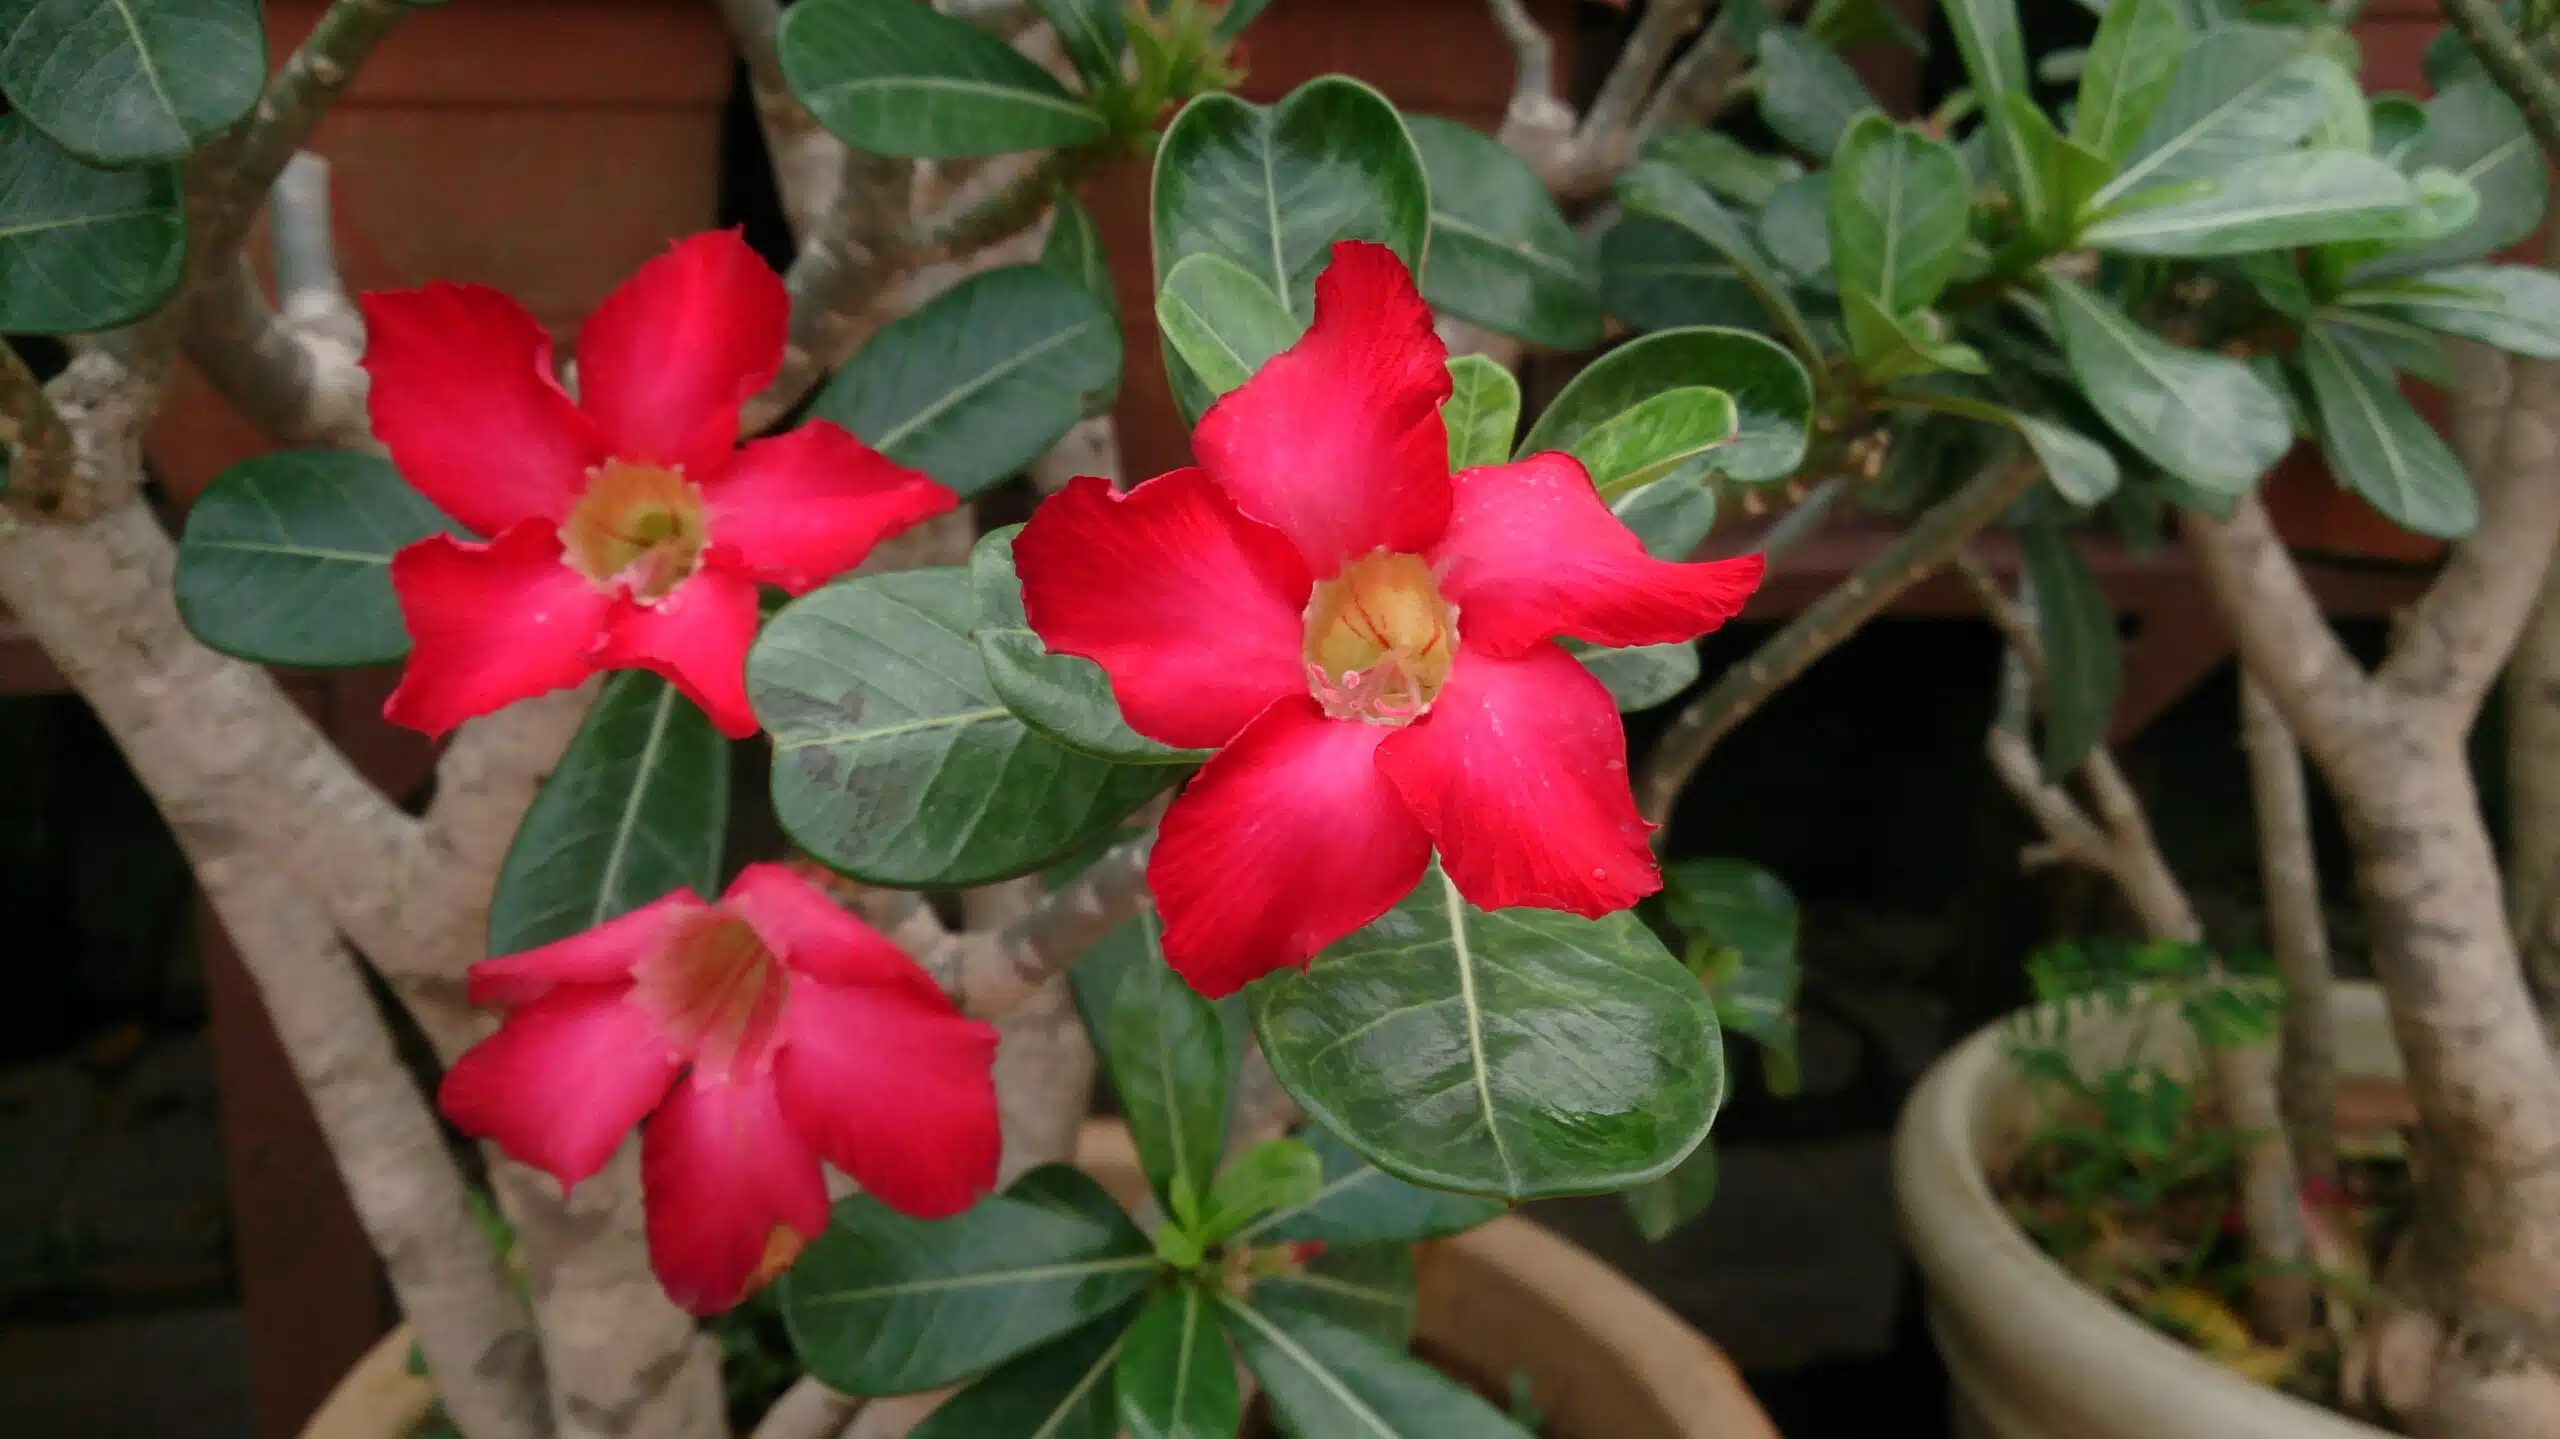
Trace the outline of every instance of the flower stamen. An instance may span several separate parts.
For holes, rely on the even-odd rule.
[[[1447,678],[1453,659],[1457,611],[1441,594],[1426,564],[1419,556],[1379,551],[1348,563],[1336,578],[1317,584],[1306,613],[1305,661],[1311,692],[1329,717],[1394,726],[1409,724],[1426,713]]]
[[[602,590],[624,589],[640,604],[653,604],[667,596],[699,567],[707,536],[705,509],[699,488],[687,480],[680,469],[610,460],[589,470],[587,487],[559,531],[570,564]]]

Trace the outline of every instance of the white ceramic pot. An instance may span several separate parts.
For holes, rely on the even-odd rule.
[[[1894,1140],[1894,1182],[1904,1232],[1926,1278],[1929,1324],[1951,1377],[1951,1406],[1958,1439],[2392,1439],[2387,1432],[2236,1376],[2151,1328],[2079,1282],[2038,1248],[1999,1204],[1987,1175],[2019,1149],[2028,1119],[2022,1080],[2002,1054],[2000,1024],[1972,1036],[1929,1069],[1907,1103]],[[2401,1073],[2379,990],[2369,984],[2341,985],[2334,1008],[2342,1074],[2397,1080]],[[2074,1023],[2072,1048],[2083,1054],[2123,1041],[2123,1027],[2091,1019]]]

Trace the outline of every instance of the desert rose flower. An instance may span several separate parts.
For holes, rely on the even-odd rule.
[[[934,982],[902,952],[784,865],[749,866],[715,905],[682,890],[569,939],[474,966],[469,983],[472,1001],[506,1010],[500,1029],[453,1064],[440,1087],[441,1108],[456,1124],[572,1187],[595,1173],[643,1117],[642,1176],[651,1262],[668,1294],[696,1314],[725,1310],[778,1274],[827,1223],[828,1201],[820,1160],[833,1164],[887,1205],[920,1218],[954,1215],[993,1187],[999,1155],[992,1027],[961,1017]]]
[[[1435,846],[1456,888],[1479,907],[1535,906],[1595,916],[1624,908],[1661,884],[1629,787],[1623,731],[1608,692],[1553,640],[1566,635],[1613,647],[1689,640],[1738,611],[1763,573],[1759,557],[1695,564],[1655,561],[1603,504],[1578,461],[1554,452],[1450,475],[1440,406],[1451,392],[1443,348],[1405,266],[1383,246],[1343,242],[1320,279],[1309,333],[1206,412],[1193,438],[1201,467],[1164,474],[1125,493],[1083,477],[1037,510],[1014,547],[1030,624],[1050,648],[1100,663],[1132,729],[1166,744],[1217,750],[1168,811],[1149,867],[1169,962],[1204,995],[1219,996],[1311,954],[1383,913],[1418,884]]]
[[[785,349],[789,305],[782,283],[733,231],[692,236],[642,268],[589,317],[578,339],[580,400],[573,401],[554,379],[549,338],[526,310],[493,289],[449,283],[363,296],[371,425],[406,481],[486,543],[435,536],[399,551],[390,571],[414,648],[385,716],[433,735],[519,700],[572,685],[601,668],[644,667],[666,676],[734,738],[757,730],[743,687],[743,661],[758,623],[759,581],[799,593],[855,566],[880,539],[954,506],[955,495],[821,421],[739,447],[740,408],[774,378]]]

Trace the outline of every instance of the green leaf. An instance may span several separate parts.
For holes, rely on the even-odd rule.
[[[1945,369],[1974,374],[1987,373],[1988,363],[1974,348],[1948,338],[1949,328],[1942,316],[1922,307],[1899,315],[1888,313],[1863,291],[1849,290],[1842,293],[1843,318],[1858,371],[1872,383],[1883,384],[1902,378]]]
[[[1711,386],[1729,396],[1738,417],[1735,439],[1712,454],[1713,467],[1738,483],[1762,483],[1790,476],[1803,463],[1812,408],[1811,383],[1802,366],[1784,349],[1758,335],[1739,330],[1704,327],[1657,332],[1618,347],[1583,369],[1550,404],[1518,448],[1521,456],[1552,450],[1575,451],[1586,436],[1625,411],[1668,391],[1697,386]]]
[[[2265,156],[2240,163],[2216,177],[2138,192],[2125,198],[2082,232],[2082,242],[2099,249],[2148,256],[2207,257],[2387,237],[2406,231],[2404,216],[2421,202],[2418,186],[2386,162],[2359,152],[2305,150]]]
[[[2241,361],[2176,346],[2145,331],[2107,301],[2059,277],[2047,277],[2047,291],[2064,353],[2092,406],[2123,440],[2157,465],[2202,488],[2227,495],[2245,494],[2291,447],[2294,437],[2281,400]]]
[[[2334,62],[2306,51],[2302,33],[2279,27],[2239,23],[2191,35],[2166,96],[2115,178],[2096,194],[2100,206],[2136,189],[2213,176],[2244,160],[2293,149],[2326,117],[2330,88],[2319,67],[2335,68]]]
[[[1697,326],[1752,327],[1763,323],[1767,312],[1733,263],[1677,225],[1643,216],[1626,216],[1602,235],[1599,248],[1602,291],[1610,311],[1636,329],[1646,331]]]
[[[2009,133],[2025,163],[2032,167],[2032,181],[2021,204],[2034,233],[2050,247],[2065,246],[2114,170],[2106,158],[2062,134],[2032,100],[2023,95],[2010,95],[2003,103]]]
[[[1420,290],[1434,306],[1487,329],[1551,349],[1582,349],[1598,344],[1605,320],[1599,293],[1581,243],[1547,189],[1528,165],[1495,139],[1457,121],[1414,114],[1405,122],[1425,167],[1431,196],[1431,232]]]
[[[1807,34],[1838,51],[1867,46],[1900,48],[1924,55],[1928,48],[1925,34],[1895,8],[1881,0],[1817,0],[1806,20]]]
[[[1305,1439],[1365,1439],[1529,1439],[1527,1433],[1467,1388],[1363,1333],[1294,1306],[1253,1306],[1221,1294],[1230,1338],[1265,1390],[1286,1430]]]
[[[191,508],[178,550],[174,592],[179,615],[193,635],[210,648],[256,663],[312,668],[337,668],[398,662],[411,647],[387,569],[393,553],[430,535],[464,533],[404,481],[387,458],[342,451],[295,451],[256,456],[221,473]]]
[[[1322,1161],[1310,1144],[1292,1137],[1263,1141],[1236,1158],[1216,1180],[1200,1229],[1203,1238],[1213,1243],[1225,1240],[1266,1214],[1297,1209],[1312,1202],[1324,1184]]]
[[[1659,1243],[1706,1211],[1715,1196],[1718,1172],[1715,1147],[1710,1143],[1701,1145],[1671,1173],[1625,1191],[1625,1202],[1638,1231],[1650,1242]]]
[[[1833,260],[1830,225],[1832,171],[1825,169],[1800,176],[1779,187],[1761,211],[1754,233],[1762,250],[1774,258],[1779,268],[1810,288],[1836,289],[1832,276]]]
[[[1718,1024],[1759,1043],[1794,1050],[1792,1009],[1800,977],[1799,954],[1800,915],[1794,896],[1774,873],[1743,860],[1718,858],[1683,861],[1665,868],[1664,912],[1704,960],[1699,978],[1707,985]]]
[[[1081,284],[1046,265],[1015,265],[973,275],[882,329],[852,357],[820,395],[811,413],[841,425],[891,459],[923,470],[966,499],[1017,473],[1090,411],[1095,397],[1117,390],[1122,354],[1120,331],[1109,309]],[[879,0],[913,9],[911,0]]]
[[[256,0],[0,0],[0,83],[14,111],[66,149],[97,165],[119,167],[176,159],[203,145],[244,117],[263,90],[268,69],[265,42]]]
[[[1582,464],[1603,500],[1613,500],[1664,477],[1717,448],[1735,441],[1739,425],[1732,397],[1705,386],[1683,386],[1650,396],[1580,434],[1569,450]]]
[[[2171,89],[2185,41],[2184,26],[2171,0],[2112,0],[2098,28],[2079,84],[2069,138],[2113,164],[2127,158]]]
[[[1374,1165],[1321,1125],[1309,1127],[1306,1138],[1321,1162],[1321,1186],[1302,1202],[1271,1212],[1233,1234],[1235,1243],[1276,1244],[1316,1241],[1331,1247],[1373,1245],[1444,1237],[1469,1230],[1506,1212],[1501,1201],[1408,1184]]]
[[[1453,356],[1447,363],[1453,383],[1452,396],[1441,408],[1448,435],[1450,472],[1474,467],[1501,464],[1510,457],[1522,399],[1517,381],[1508,370],[1483,355]]]
[[[2397,273],[2431,269],[2494,255],[2530,235],[2540,226],[2548,200],[2549,172],[2520,110],[2484,75],[2454,84],[2426,104],[2426,126],[2403,160],[2412,173],[2435,168],[2465,180],[2478,197],[2479,205],[2466,224],[2422,246],[2387,258],[2375,268]]]
[[[1188,1225],[1198,1218],[1224,1147],[1230,1094],[1238,1056],[1230,1053],[1217,1009],[1162,961],[1160,922],[1150,907],[1135,916],[1148,954],[1156,961],[1134,964],[1121,980],[1112,999],[1106,1034],[1107,1066],[1149,1183],[1166,1209]]]
[[[1307,327],[1308,317],[1295,315],[1257,278],[1219,254],[1203,252],[1184,257],[1165,279],[1157,299],[1157,320],[1165,339],[1212,396],[1224,394],[1244,384],[1268,360],[1297,341]]]
[[[2098,505],[2115,492],[2120,481],[2119,468],[2112,454],[2103,445],[2055,422],[2040,417],[2013,414],[2013,426],[2043,466],[2056,491],[2072,503],[2084,507]]]
[[[1204,760],[1209,752],[1175,749],[1139,735],[1127,725],[1101,666],[1081,657],[1051,653],[1026,620],[1012,547],[1023,526],[1011,525],[989,532],[973,546],[969,569],[973,619],[970,634],[984,662],[988,685],[1002,705],[1037,733],[1082,753],[1123,765],[1190,764]]]
[[[940,1387],[975,1374],[1115,1310],[1145,1290],[1158,1267],[1139,1229],[1114,1211],[1097,1185],[1067,1166],[1045,1166],[1018,1182],[1013,1193],[988,1197],[955,1218],[911,1219],[866,1194],[837,1202],[830,1226],[809,1245],[778,1285],[778,1303],[798,1357],[821,1382],[851,1395],[899,1394]]]
[[[1862,113],[1880,108],[1851,68],[1832,50],[1791,26],[1772,26],[1762,33],[1758,49],[1758,105],[1762,118],[1781,139],[1818,162],[1829,161],[1851,123]]]
[[[800,0],[784,12],[777,42],[786,80],[820,124],[855,148],[883,156],[957,158],[1080,145],[1103,138],[1106,126],[1102,116],[1006,41],[912,0]]]
[[[1642,158],[1661,160],[1681,170],[1719,196],[1750,208],[1764,205],[1780,186],[1802,174],[1802,166],[1783,156],[1759,154],[1715,131],[1697,130],[1655,135],[1640,148]]]
[[[1062,48],[1090,91],[1100,91],[1122,84],[1121,60],[1126,41],[1121,5],[1114,0],[1033,0],[1043,17],[1049,21]]]
[[[2411,279],[2363,285],[2341,296],[2342,304],[2541,359],[2560,360],[2560,276],[2538,268],[2503,265],[2475,265],[2444,268]]]
[[[1049,230],[1044,240],[1040,263],[1073,279],[1109,309],[1117,322],[1117,293],[1097,223],[1088,208],[1072,192],[1056,198]]]
[[[625,671],[610,679],[518,826],[497,880],[488,915],[488,953],[514,954],[592,929],[682,887],[706,898],[717,895],[730,803],[730,751],[726,740],[703,713],[662,678],[644,671]]]
[[[1112,1374],[1121,1354],[1130,1311],[1123,1311],[1077,1329],[1065,1337],[1032,1350],[990,1371],[936,1410],[912,1431],[910,1439],[984,1439],[991,1435],[1025,1435],[1035,1439],[1118,1439],[1121,1428]]]
[[[1932,304],[1954,276],[1967,230],[1971,195],[1962,163],[1951,148],[1872,112],[1852,125],[1841,144],[1828,189],[1832,266],[1839,288],[1868,294],[1888,313],[1899,314]]]
[[[2076,771],[2105,735],[2121,690],[2122,662],[2115,613],[2106,596],[2058,525],[2036,523],[2021,530],[2023,561],[2046,659],[2041,759],[2045,778],[2056,781]]]
[[[1232,42],[1269,6],[1272,0],[1230,0],[1224,11],[1212,26],[1210,32],[1211,38],[1222,45]]]
[[[1648,554],[1657,559],[1687,561],[1712,529],[1717,509],[1716,491],[1705,473],[1673,475],[1621,495],[1611,506],[1612,511],[1643,543]]]
[[[1701,671],[1697,650],[1692,641],[1618,648],[1606,648],[1568,639],[1563,646],[1607,689],[1620,713],[1633,713],[1658,706],[1678,696],[1699,678]]]
[[[1942,0],[1942,6],[1980,107],[1994,166],[2025,215],[2039,219],[2054,212],[2037,156],[2019,130],[2015,111],[2007,103],[2013,96],[2033,101],[2014,0]]]
[[[1818,356],[1821,351],[1785,282],[1768,264],[1736,218],[1702,186],[1682,172],[1660,161],[1641,161],[1616,181],[1615,196],[1629,211],[1678,225],[1729,263],[1802,354]]]
[[[1267,1313],[1282,1309],[1316,1316],[1400,1350],[1410,1342],[1417,1307],[1416,1278],[1411,1246],[1402,1242],[1349,1245],[1329,1244],[1307,1264],[1255,1277],[1249,1300]]]
[[[2390,370],[2347,348],[2321,327],[2311,326],[2303,332],[2301,359],[2314,398],[2322,447],[2341,480],[2376,509],[2406,529],[2441,539],[2459,539],[2471,533],[2478,520],[2478,503],[2465,468],[2431,426],[2403,397]]]
[[[2406,169],[2415,168],[2415,150],[2427,127],[2427,111],[2422,103],[2410,96],[2399,94],[2371,95],[2368,104],[2368,124],[2374,154]]]
[[[1242,1402],[1218,1307],[1197,1283],[1181,1283],[1152,1297],[1126,1335],[1114,1375],[1121,1423],[1131,1439],[1234,1439],[1242,1420]]]
[[[2390,316],[2346,306],[2321,306],[2305,318],[2328,331],[2335,340],[2390,369],[2408,373],[2442,388],[2455,385],[2451,359],[2436,334],[2424,327]]]
[[[1595,921],[1537,908],[1486,912],[1466,903],[1446,876],[1434,871],[1411,896],[1379,920],[1323,951],[1303,970],[1281,969],[1249,990],[1255,1027],[1277,1078],[1308,1113],[1382,1168],[1417,1183],[1518,1199],[1614,1189],[1669,1170],[1702,1137],[1722,1094],[1722,1070],[1708,998],[1631,913]]]
[[[909,887],[972,886],[1036,869],[1127,814],[1180,775],[1169,765],[1116,765],[1070,750],[1025,727],[996,695],[969,632],[970,600],[965,572],[950,567],[852,577],[797,599],[768,621],[747,661],[749,696],[774,741],[773,796],[778,818],[792,838],[822,862],[870,883]]]
[[[112,329],[154,311],[175,292],[184,271],[186,229],[178,173],[173,167],[113,172],[89,168],[37,133],[19,115],[0,116],[0,331],[16,334],[55,334]]]

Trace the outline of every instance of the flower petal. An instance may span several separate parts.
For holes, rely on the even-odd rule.
[[[1766,564],[1758,554],[1711,562],[1677,563],[1653,559],[1633,533],[1610,513],[1577,460],[1550,451],[1511,464],[1470,469],[1456,476],[1456,499],[1448,533],[1431,555],[1443,592],[1459,608],[1462,643],[1499,655],[1516,655],[1560,634],[1614,647],[1679,642],[1716,628],[1740,610],[1761,580]]]
[[[1335,246],[1330,264],[1317,281],[1314,322],[1305,336],[1209,409],[1192,438],[1201,463],[1244,515],[1288,534],[1318,579],[1331,577],[1343,560],[1373,551],[1420,552],[1439,539],[1451,509],[1446,433],[1439,408],[1452,394],[1445,347],[1433,331],[1431,316],[1402,261],[1384,246],[1348,240]]]
[[[1525,906],[1563,910],[1594,917],[1620,910],[1660,887],[1660,876],[1628,785],[1625,737],[1613,702],[1602,684],[1561,648],[1545,643],[1516,658],[1499,658],[1463,643],[1448,680],[1424,718],[1385,741],[1377,762],[1437,844],[1446,872],[1469,901],[1485,909]]]
[[[785,1114],[816,1151],[890,1207],[916,1217],[945,1217],[967,1208],[995,1184],[1000,1147],[992,1066],[998,1035],[992,1026],[964,1018],[937,994],[930,1003],[906,991],[842,987],[802,976],[793,982],[774,1071]]]
[[[878,988],[905,993],[929,1003],[946,1003],[941,989],[908,954],[832,899],[815,882],[787,864],[767,862],[746,866],[722,897],[722,907],[747,923],[791,971],[829,985]]]
[[[1303,963],[1324,946],[1377,918],[1414,889],[1428,865],[1430,839],[1375,763],[1381,741],[1398,731],[1357,721],[1327,719],[1310,697],[1298,696],[1277,702],[1207,763],[1169,809],[1150,862],[1149,881],[1165,923],[1164,946],[1168,961],[1201,995],[1219,999],[1269,971]]]
[[[1103,667],[1131,728],[1153,740],[1180,747],[1212,747],[1226,742],[1278,697],[1306,693],[1303,615],[1313,586],[1305,565],[1280,533],[1244,518],[1199,469],[1164,474],[1121,494],[1100,478],[1080,477],[1037,509],[1016,540],[1014,551],[1028,622],[1051,650],[1094,660]]]
[[[553,379],[550,339],[537,322],[510,298],[490,288],[438,282],[417,290],[367,293],[360,299],[368,336],[362,364],[369,376],[368,406],[372,428],[409,484],[468,529],[490,536],[529,518],[563,519],[585,486],[587,471],[607,457],[595,427]]]
[[[710,717],[716,727],[731,738],[749,738],[759,729],[744,688],[744,663],[757,629],[759,601],[755,583],[744,574],[708,563],[652,605],[624,599],[615,604],[591,658],[604,668],[643,667],[664,676]]]
[[[469,972],[469,999],[479,1006],[516,1006],[535,1000],[560,985],[619,983],[630,978],[633,967],[660,946],[685,920],[701,915],[708,906],[688,889],[680,889],[583,931],[545,945],[473,964]]]
[[[401,680],[383,709],[389,720],[433,736],[518,701],[577,684],[595,669],[587,655],[604,631],[613,601],[566,565],[557,531],[548,521],[534,520],[506,529],[485,545],[435,535],[404,548],[390,561],[390,576],[413,646]]]
[[[583,324],[578,341],[580,397],[617,458],[683,467],[698,482],[709,478],[737,445],[740,411],[746,400],[770,384],[784,355],[790,304],[781,281],[734,229],[689,236],[646,264],[614,291]]]
[[[816,1156],[785,1118],[769,1075],[729,1082],[707,1081],[698,1070],[674,1088],[643,1131],[642,1174],[651,1265],[671,1299],[700,1316],[731,1308],[773,1276],[765,1271],[768,1255],[778,1247],[788,1256],[823,1230],[829,1214],[823,1172]],[[776,1247],[776,1228],[792,1229],[796,1237]]]
[[[704,488],[708,532],[713,552],[756,578],[798,594],[856,567],[881,540],[956,506],[957,496],[921,472],[895,464],[832,423],[812,420],[786,433],[746,445]]]
[[[627,1000],[628,985],[575,985],[561,988],[513,1012],[494,1034],[462,1055],[446,1072],[438,1094],[444,1114],[467,1133],[492,1140],[514,1159],[550,1173],[567,1188],[591,1176],[613,1155],[627,1131],[661,1101],[680,1068],[654,1017]]]

